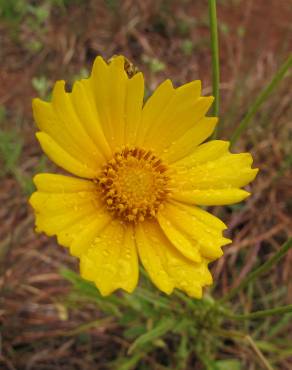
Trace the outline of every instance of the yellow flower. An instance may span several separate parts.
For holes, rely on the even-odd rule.
[[[129,73],[124,57],[120,56],[111,59],[108,65],[100,56],[95,59],[91,77],[75,82],[71,93],[65,92],[65,81],[58,81],[54,86],[51,103],[34,98],[33,105],[34,117],[40,131],[36,135],[43,150],[52,161],[75,176],[67,176],[59,174],[37,174],[34,179],[37,190],[30,198],[30,203],[35,210],[37,231],[57,236],[59,244],[68,247],[72,255],[80,258],[81,276],[95,283],[102,295],[107,295],[119,288],[132,293],[138,282],[138,257],[155,285],[168,295],[177,287],[191,296],[201,298],[203,287],[212,283],[212,277],[208,269],[208,263],[222,256],[221,247],[231,241],[223,237],[222,232],[226,227],[224,223],[198,206],[233,204],[241,201],[249,195],[247,191],[240,189],[255,178],[258,169],[251,169],[252,159],[250,153],[232,154],[228,151],[229,142],[216,140],[201,144],[212,134],[218,118],[205,116],[213,101],[213,97],[201,97],[201,83],[197,80],[174,89],[170,80],[164,81],[144,104],[144,82],[142,73]]]

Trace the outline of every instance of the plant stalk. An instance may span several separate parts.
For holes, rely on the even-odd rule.
[[[292,305],[286,305],[284,306],[278,307],[270,309],[257,311],[247,314],[234,314],[225,312],[226,315],[230,318],[237,320],[249,320],[254,319],[263,318],[275,315],[283,314],[292,312]]]
[[[212,64],[212,85],[213,95],[215,99],[213,107],[212,115],[218,117],[219,113],[219,88],[220,76],[219,57],[218,34],[217,18],[216,5],[216,0],[208,0],[209,10],[209,19],[211,35],[211,42]],[[213,135],[213,139],[215,139],[218,132],[219,124],[215,130]]]
[[[231,299],[242,289],[246,287],[249,283],[257,278],[262,274],[266,272],[274,266],[288,251],[292,246],[292,238],[289,238],[272,257],[268,260],[262,265],[246,276],[238,286],[232,289],[220,300],[218,301],[221,303],[225,302]]]

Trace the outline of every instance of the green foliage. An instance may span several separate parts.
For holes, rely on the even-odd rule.
[[[150,57],[146,55],[145,54],[142,58],[144,63],[148,66],[151,72],[156,73],[164,70],[166,66],[165,65],[164,63],[159,60],[160,59]]]
[[[271,331],[271,335],[275,335],[291,316],[292,306],[279,307],[240,315],[232,313],[230,306],[230,300],[239,290],[249,286],[253,281],[266,272],[286,254],[292,247],[292,238],[282,246],[280,250],[265,263],[246,277],[238,287],[230,292],[224,299],[215,300],[207,294],[202,300],[192,299],[177,290],[172,296],[165,296],[156,289],[151,288],[143,270],[140,284],[133,294],[121,293],[107,297],[102,297],[93,283],[84,280],[77,274],[70,270],[62,270],[61,274],[72,283],[73,289],[67,300],[67,305],[72,307],[89,302],[95,303],[104,314],[114,316],[117,323],[122,330],[124,339],[129,341],[126,358],[122,354],[113,362],[113,369],[143,369],[143,360],[149,355],[153,357],[161,351],[166,353],[164,367],[173,369],[184,370],[190,356],[195,356],[204,365],[207,370],[243,370],[242,364],[236,359],[216,359],[216,355],[225,345],[223,338],[233,341],[239,341],[243,346],[251,345],[259,355],[260,359],[270,366],[261,351],[276,353],[277,345],[262,341],[255,341],[247,334],[241,321],[252,319],[263,319],[272,315],[286,313],[275,328]],[[175,353],[169,353],[169,347],[176,347]],[[84,324],[84,329],[91,327],[92,323]],[[229,327],[241,329],[234,330]]]
[[[45,24],[50,15],[51,5],[49,1],[35,2],[24,0],[16,0],[10,1],[4,0],[0,0],[0,19],[4,20],[5,23],[10,31],[11,35],[16,41],[20,43],[22,47],[33,54],[39,52],[43,47],[42,37],[46,30]]]
[[[12,24],[19,24],[25,18],[27,18],[28,22],[32,27],[39,26],[49,17],[50,13],[50,1],[44,1],[35,3],[25,0],[16,0],[10,1],[4,0],[0,0],[0,19],[1,17]]]
[[[190,56],[192,53],[194,49],[194,45],[192,41],[193,40],[187,39],[183,41],[181,45],[181,48],[183,52],[186,56]]]
[[[69,270],[62,270],[61,274],[73,284],[74,289],[69,298],[68,303],[77,298],[81,304],[83,297],[95,303],[104,313],[114,315],[119,323],[123,328],[123,337],[133,342],[128,349],[128,357],[116,360],[115,369],[132,369],[135,364],[145,357],[146,354],[166,347],[169,341],[179,342],[179,349],[172,364],[169,358],[169,365],[176,366],[180,364],[181,368],[190,354],[187,346],[191,343],[195,343],[198,335],[202,335],[202,341],[209,331],[211,326],[217,327],[220,321],[214,307],[214,301],[209,299],[201,300],[192,300],[186,297],[183,298],[189,303],[189,307],[179,298],[175,299],[161,295],[157,290],[148,288],[138,287],[134,294],[111,295],[105,298],[101,296],[95,286],[91,283],[84,280],[77,274]],[[209,317],[209,310],[212,310],[212,317]],[[148,282],[143,280],[142,286]]]
[[[16,130],[6,131],[0,128],[0,156],[2,164],[0,168],[0,176],[4,176],[10,173],[14,173],[16,168],[18,164],[19,158],[21,154],[23,145],[23,141],[19,134]]]
[[[80,5],[85,3],[89,0],[45,0],[48,2],[53,6],[57,8],[65,10],[72,5],[76,4],[80,4]]]
[[[38,25],[42,24],[50,15],[50,11],[53,7],[62,8],[64,9],[70,5],[75,3],[79,3],[83,0],[43,0],[39,1],[21,0],[0,0],[0,17],[11,23],[16,24],[23,20],[26,17],[32,17],[29,19],[37,23]]]
[[[1,123],[5,120],[7,112],[6,113],[6,109],[5,106],[0,105],[0,123]]]
[[[46,77],[46,76],[43,75],[39,77],[34,77],[32,80],[32,84],[34,88],[40,97],[44,99],[48,98],[48,93],[51,86],[49,81]]]
[[[1,17],[12,22],[18,23],[26,13],[27,9],[27,1],[23,0],[13,0],[15,1],[0,0],[0,17]]]
[[[178,19],[177,22],[177,31],[181,36],[185,36],[189,35],[190,31],[190,25],[187,21],[182,19]]]
[[[240,38],[243,38],[246,32],[246,30],[243,26],[239,26],[237,29],[237,33]]]
[[[241,363],[237,360],[228,360],[210,361],[210,360],[206,358],[203,362],[206,367],[206,370],[241,370],[242,368]]]
[[[15,130],[5,131],[7,130],[0,129],[0,178],[3,178],[4,176],[11,175],[16,178],[18,182],[23,190],[25,194],[30,194],[33,190],[32,180],[30,175],[24,173],[19,164],[19,160],[22,152],[23,145],[23,141],[19,133]]]
[[[23,150],[23,139],[20,133],[19,129],[9,129],[0,128],[0,179],[6,176],[11,176],[15,178],[19,184],[23,192],[28,195],[32,193],[34,189],[34,186],[32,180],[32,174],[25,172],[21,165],[21,158]],[[47,161],[46,157],[42,156],[35,171],[38,172],[43,172],[46,167]],[[0,109],[0,123],[5,120],[5,108]],[[3,115],[1,120],[1,111]]]
[[[222,33],[226,35],[228,35],[230,31],[229,27],[225,22],[224,24],[223,22],[219,24],[219,28]]]
[[[38,1],[20,0],[0,0],[0,20],[2,19],[9,28],[11,35],[16,41],[20,43],[22,47],[31,53],[34,54],[38,53],[43,47],[43,40],[47,30],[48,19],[50,18],[51,14],[54,9],[66,11],[67,7],[73,3],[78,3],[83,0],[42,0]],[[22,32],[24,28],[26,32]]]
[[[117,0],[105,0],[105,3],[110,10],[115,11],[118,9],[119,5],[119,1]]]
[[[73,75],[72,82],[73,82],[77,80],[84,79],[88,78],[90,74],[90,73],[87,68],[83,67],[85,68],[81,68],[81,69],[74,77]]]

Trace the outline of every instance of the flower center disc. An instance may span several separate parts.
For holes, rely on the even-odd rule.
[[[169,179],[167,175],[167,167],[150,151],[138,148],[126,148],[118,152],[116,152],[111,160],[103,167],[101,175],[98,179],[98,183],[105,202],[109,211],[123,220],[135,222],[142,221],[146,218],[154,217],[157,213],[162,203],[167,197],[169,191],[168,187]]]

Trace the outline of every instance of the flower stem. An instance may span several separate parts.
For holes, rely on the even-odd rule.
[[[212,63],[212,79],[213,95],[215,99],[213,106],[213,113],[212,111],[213,116],[219,116],[219,80],[220,76],[219,63],[219,58],[218,35],[217,17],[216,10],[216,0],[208,0],[209,8],[209,17],[211,36],[211,41]],[[218,124],[213,136],[214,139],[218,131]]]
[[[225,312],[226,315],[230,318],[237,320],[245,320],[262,318],[271,316],[276,315],[292,312],[292,305],[287,305],[283,306],[270,309],[257,311],[247,314],[230,314]]]
[[[221,303],[225,302],[231,299],[242,289],[246,287],[249,283],[257,278],[257,277],[266,272],[278,262],[288,251],[292,246],[292,238],[289,238],[273,256],[262,265],[246,276],[238,286],[232,289],[220,300],[218,301]]]
[[[236,142],[242,133],[247,127],[251,120],[257,112],[260,107],[266,100],[286,74],[286,73],[292,65],[292,55],[290,55],[286,61],[282,65],[276,73],[268,85],[261,92],[257,97],[253,104],[251,106],[246,115],[240,123],[233,134],[230,141],[232,147]]]

